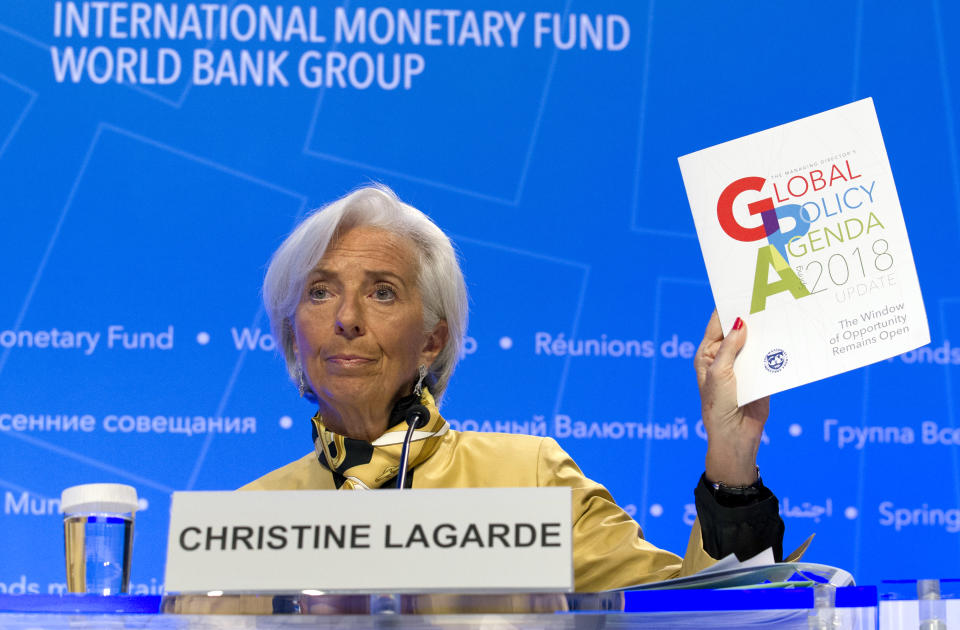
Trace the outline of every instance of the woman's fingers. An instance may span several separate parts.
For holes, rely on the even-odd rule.
[[[717,347],[723,339],[722,331],[718,315],[716,310],[714,310],[705,330],[703,338],[694,357],[694,367],[697,373],[698,379],[698,384],[702,387],[707,370],[713,362]]]
[[[706,327],[703,338],[697,352],[698,357],[708,354],[713,354],[709,352],[711,346],[723,340],[723,335],[718,313],[714,310]]]
[[[717,351],[714,362],[715,368],[723,371],[732,370],[734,361],[737,355],[744,345],[746,340],[746,330],[744,322],[741,318],[737,318],[733,328],[724,338]]]

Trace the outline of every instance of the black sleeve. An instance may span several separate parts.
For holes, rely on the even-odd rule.
[[[783,555],[782,549],[784,530],[784,524],[779,515],[779,504],[775,495],[758,481],[759,494],[751,497],[744,497],[715,491],[703,474],[694,492],[696,508],[700,523],[704,550],[713,558],[720,559],[734,552],[739,560],[745,560],[768,548],[772,548],[776,562],[782,561]]]

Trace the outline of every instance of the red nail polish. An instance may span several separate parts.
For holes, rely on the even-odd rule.
[[[735,321],[733,325],[733,330],[739,330],[743,327],[744,323],[744,322],[739,316]]]

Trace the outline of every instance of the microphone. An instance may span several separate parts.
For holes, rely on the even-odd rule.
[[[419,403],[411,406],[405,414],[408,427],[402,446],[399,461],[397,488],[404,489],[407,475],[407,466],[409,454],[409,448],[413,433],[416,429],[421,428],[427,425],[429,421],[429,412],[425,406]]]

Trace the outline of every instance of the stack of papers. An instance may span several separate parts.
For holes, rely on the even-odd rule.
[[[630,587],[622,590],[704,589],[713,589],[755,587],[772,587],[805,586],[811,583],[826,583],[836,587],[841,587],[854,585],[854,580],[851,574],[843,569],[814,563],[798,562],[775,563],[772,550],[768,549],[745,561],[739,561],[734,554],[730,554],[710,567],[690,576]]]

